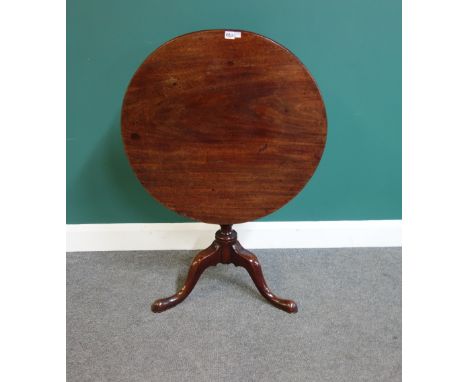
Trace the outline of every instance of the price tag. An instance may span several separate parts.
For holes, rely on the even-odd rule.
[[[225,39],[232,39],[241,38],[241,32],[237,31],[225,31],[225,36],[224,34]]]

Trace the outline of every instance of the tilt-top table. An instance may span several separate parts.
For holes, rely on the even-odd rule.
[[[129,161],[139,180],[149,193],[162,204],[182,215],[202,222],[219,224],[222,228],[216,233],[214,242],[194,258],[184,286],[175,295],[155,301],[152,306],[153,312],[161,312],[178,304],[187,297],[206,268],[221,263],[232,263],[247,270],[261,294],[275,306],[290,313],[297,312],[296,302],[276,297],[267,286],[258,259],[240,245],[232,225],[257,219],[277,210],[298,194],[313,174],[322,156],[327,133],[325,108],[317,86],[305,66],[288,50],[274,41],[254,33],[245,31],[208,30],[186,34],[169,41],[150,54],[133,76],[124,98],[122,112],[122,136]]]

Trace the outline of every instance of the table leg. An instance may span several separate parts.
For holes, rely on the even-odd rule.
[[[280,298],[273,294],[269,288],[264,278],[260,263],[255,255],[249,251],[245,249],[238,242],[233,246],[237,256],[233,258],[235,266],[241,266],[247,270],[260,293],[272,304],[278,308],[290,313],[296,313],[298,310],[297,305],[294,301]]]
[[[237,266],[241,266],[247,270],[260,293],[272,304],[278,308],[290,313],[296,313],[298,309],[296,303],[290,300],[280,298],[273,294],[269,288],[264,278],[260,264],[256,256],[249,251],[243,248],[237,240],[237,235],[236,231],[232,230],[232,225],[222,225],[221,230],[217,231],[215,241],[206,249],[200,252],[193,260],[189,270],[187,278],[183,287],[175,294],[169,297],[156,300],[153,304],[151,308],[153,312],[158,313],[162,312],[182,302],[191,292],[205,269],[210,266],[214,266],[220,263],[228,264],[232,263]]]
[[[182,288],[175,294],[169,297],[156,300],[152,305],[151,310],[156,313],[162,312],[180,303],[190,294],[204,270],[210,266],[218,264],[220,260],[219,255],[220,255],[219,246],[215,241],[211,246],[199,253],[193,260],[188,273],[187,278]]]

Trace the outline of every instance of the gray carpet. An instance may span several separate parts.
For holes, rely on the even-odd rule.
[[[298,314],[288,314],[271,306],[260,296],[246,271],[231,265],[218,265],[207,270],[190,296],[180,305],[164,313],[154,314],[149,309],[154,299],[172,294],[183,282],[194,251],[121,252],[67,253],[67,382],[104,381],[247,381],[401,381],[401,248],[358,248],[354,249],[337,249],[257,250],[267,282],[272,290],[281,297],[294,299],[300,308]]]

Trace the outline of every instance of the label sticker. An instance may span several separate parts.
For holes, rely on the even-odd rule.
[[[237,31],[225,31],[225,36],[224,34],[225,39],[232,39],[241,38],[241,32]]]

